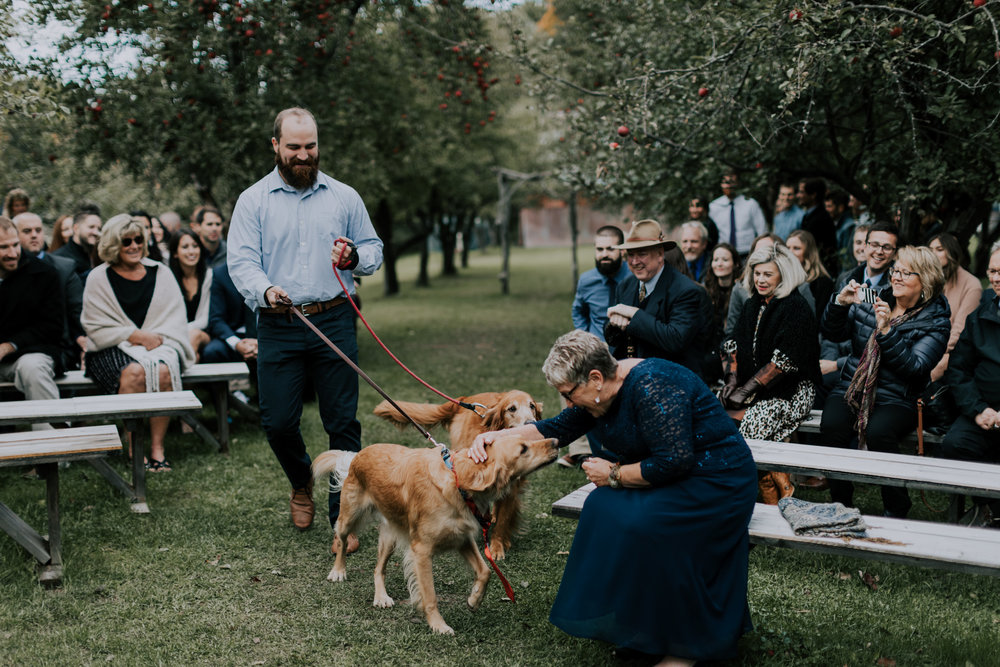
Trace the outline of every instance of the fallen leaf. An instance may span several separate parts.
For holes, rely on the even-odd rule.
[[[219,566],[221,570],[222,569],[228,569],[226,570],[232,569],[232,568],[231,564],[224,564]]]
[[[249,580],[253,583],[259,583],[262,581],[259,577],[255,576],[251,576]]]
[[[881,657],[877,659],[875,664],[881,667],[896,667],[896,661],[890,658]]]
[[[158,552],[167,552],[171,550],[167,547],[162,547],[157,549]]]
[[[215,566],[218,565],[221,559],[221,555],[218,555],[214,558],[206,561],[207,564]]]
[[[850,580],[852,577],[852,575],[848,573],[843,572],[839,572],[841,573],[838,573],[838,578],[843,581]]]
[[[252,640],[254,644],[260,644],[261,640],[259,637],[254,637]]]
[[[558,551],[556,555],[568,555],[569,553],[569,551]]]
[[[864,584],[868,586],[871,590],[875,591],[878,589],[877,578],[867,572],[859,571],[859,576],[862,580]]]

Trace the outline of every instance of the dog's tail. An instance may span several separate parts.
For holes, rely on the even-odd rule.
[[[416,403],[397,401],[398,406],[403,410],[416,422],[424,427],[447,426],[456,415],[463,408],[455,403],[447,402],[440,404]],[[374,414],[383,419],[393,422],[401,427],[408,425],[409,421],[387,401],[383,401],[374,408]]]
[[[320,454],[313,459],[312,466],[313,479],[317,482],[328,475],[331,475],[330,486],[331,492],[339,492],[348,474],[350,466],[357,452],[334,450],[330,450]]]

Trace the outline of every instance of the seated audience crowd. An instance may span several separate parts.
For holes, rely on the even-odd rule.
[[[618,279],[600,288],[608,312],[596,318],[614,359],[659,358],[681,363],[714,389],[747,438],[787,441],[812,409],[822,409],[820,444],[895,452],[917,426],[917,400],[932,386],[949,385],[959,413],[934,455],[965,460],[1000,462],[1000,243],[992,248],[987,272],[992,290],[966,269],[967,251],[939,218],[915,231],[919,238],[904,239],[896,223],[876,220],[859,199],[814,177],[780,184],[769,226],[761,206],[741,192],[737,174],[722,175],[719,198],[690,197],[687,220],[676,225],[676,244],[657,220],[642,220],[610,235],[602,254],[621,263]],[[104,220],[92,204],[52,221],[50,236],[25,191],[16,188],[5,195],[0,223],[0,325],[0,379],[11,382],[28,398],[58,398],[55,379],[67,370],[82,369],[108,394],[180,389],[182,372],[193,362],[247,361],[255,380],[256,317],[234,287],[226,263],[225,219],[217,208],[198,206],[186,228],[175,211],[156,216],[139,209]],[[168,418],[151,419],[152,446],[146,466],[155,472],[171,469],[163,448]],[[795,492],[789,476],[769,472],[758,479],[766,503]],[[912,503],[904,487],[882,487],[885,514],[905,517]],[[976,498],[974,509],[983,524],[1000,525],[1000,505]],[[853,485],[830,479],[831,498],[852,505]]]

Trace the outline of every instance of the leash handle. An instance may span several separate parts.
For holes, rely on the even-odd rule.
[[[444,446],[435,440],[427,430],[420,425],[411,417],[376,383],[356,364],[345,354],[297,308],[291,307],[289,312],[294,314],[325,343],[347,364],[391,405],[411,422],[424,437],[436,446],[440,447]]]
[[[450,402],[454,403],[460,406],[473,411],[482,418],[485,414],[486,407],[479,404],[469,404],[460,401],[443,393],[423,380],[412,371],[396,357],[376,334],[367,321],[356,304],[341,278],[337,265],[333,264],[334,273],[348,301],[356,314],[370,334],[383,350],[406,372],[426,388]],[[484,414],[480,414],[474,406],[480,405],[484,409]],[[396,407],[394,403],[391,404]]]

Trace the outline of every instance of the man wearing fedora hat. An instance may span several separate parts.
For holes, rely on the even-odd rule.
[[[677,246],[666,238],[658,221],[648,219],[633,222],[624,243],[616,247],[625,250],[628,266],[633,274],[619,284],[615,303],[608,310],[609,321],[605,329],[605,337],[615,358],[663,358],[683,365],[700,376],[702,359],[712,320],[712,307],[709,297],[702,287],[665,263],[664,252]]]

